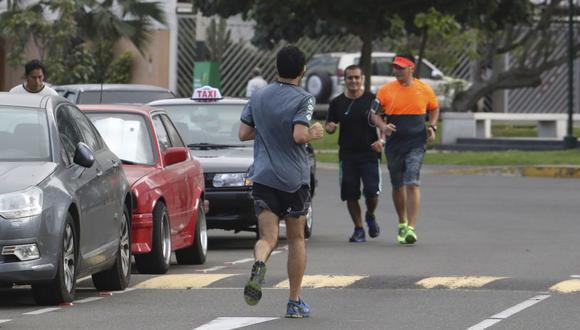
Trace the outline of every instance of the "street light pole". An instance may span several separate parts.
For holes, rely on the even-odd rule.
[[[577,144],[577,139],[573,133],[573,123],[574,101],[573,78],[574,80],[574,39],[573,28],[574,6],[573,0],[569,0],[569,11],[568,34],[568,42],[569,64],[568,73],[569,71],[568,80],[568,111],[567,130],[567,134],[564,139],[564,148],[569,149],[576,148]]]

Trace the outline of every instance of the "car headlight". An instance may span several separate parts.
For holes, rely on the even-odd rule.
[[[252,186],[252,180],[248,179],[246,173],[225,173],[219,174],[214,175],[213,180],[213,187],[233,187]]]
[[[4,194],[0,195],[0,216],[9,219],[14,219],[38,215],[42,213],[43,198],[43,194],[42,190],[36,187],[31,187],[22,191]]]

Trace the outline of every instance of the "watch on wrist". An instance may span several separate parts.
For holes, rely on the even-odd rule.
[[[435,125],[428,125],[429,128],[433,129],[434,132],[437,132],[437,126]]]

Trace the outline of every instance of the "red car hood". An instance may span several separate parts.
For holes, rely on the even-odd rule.
[[[143,177],[156,170],[156,168],[151,166],[129,165],[123,165],[123,169],[125,173],[129,183],[131,187],[140,179]]]

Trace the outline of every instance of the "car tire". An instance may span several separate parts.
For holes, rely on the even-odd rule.
[[[202,264],[206,262],[208,244],[207,229],[206,216],[203,207],[198,207],[198,211],[195,228],[194,241],[192,245],[186,248],[175,251],[176,259],[179,264]]]
[[[77,233],[75,229],[75,224],[71,214],[67,214],[61,238],[62,245],[58,255],[59,257],[57,268],[57,272],[55,278],[49,282],[45,283],[33,284],[32,289],[33,297],[36,303],[40,305],[54,305],[65,302],[71,302],[74,300],[76,288],[76,279],[78,260],[78,244]]]
[[[311,94],[315,97],[317,103],[327,103],[331,94],[332,90],[332,81],[329,74],[325,72],[314,72],[309,74],[306,80],[305,86],[305,90]]]
[[[171,261],[171,232],[170,221],[165,204],[161,202],[158,202],[153,211],[153,235],[152,248],[151,252],[144,254],[138,254],[134,255],[135,259],[135,264],[138,271],[143,274],[165,274],[169,269]]]
[[[305,217],[305,221],[304,236],[306,238],[310,238],[312,234],[313,224],[313,210],[312,203],[310,203],[308,210],[308,212]]]
[[[92,277],[93,282],[97,290],[102,291],[112,291],[123,290],[128,287],[131,275],[131,233],[129,220],[130,216],[127,208],[125,206],[121,222],[120,239],[118,248],[113,266],[109,269],[93,274]]]

